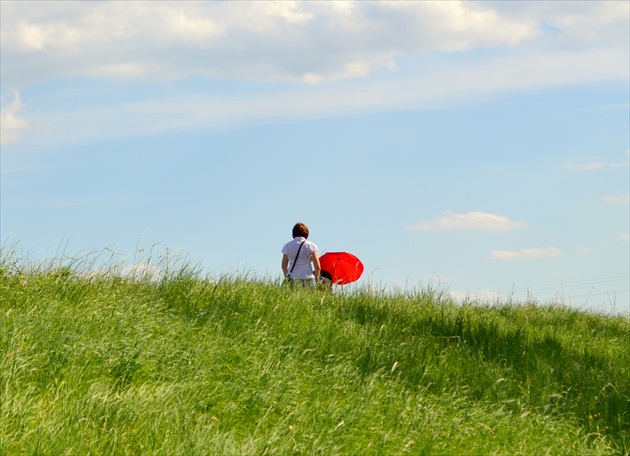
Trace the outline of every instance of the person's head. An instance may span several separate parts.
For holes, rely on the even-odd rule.
[[[301,223],[296,223],[293,228],[292,233],[292,234],[294,238],[299,237],[303,237],[307,239],[309,234],[309,230],[307,226],[305,224]]]

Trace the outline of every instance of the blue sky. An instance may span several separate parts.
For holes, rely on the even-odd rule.
[[[103,252],[130,266],[148,252],[170,252],[198,264],[209,274],[247,274],[265,278],[280,277],[280,250],[296,221],[307,223],[320,252],[346,250],[362,258],[366,270],[358,285],[380,289],[413,290],[428,286],[445,290],[457,299],[557,301],[584,309],[630,313],[629,287],[630,5],[621,1],[474,2],[15,2],[2,0],[1,49],[1,234],[4,247],[18,245],[23,254],[36,258]]]

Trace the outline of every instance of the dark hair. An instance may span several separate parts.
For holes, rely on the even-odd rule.
[[[303,237],[307,239],[309,234],[309,230],[307,226],[305,224],[301,223],[296,223],[294,227],[293,226],[292,234],[294,238],[299,237]]]

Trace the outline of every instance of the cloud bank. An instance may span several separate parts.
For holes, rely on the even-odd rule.
[[[0,43],[3,90],[14,92],[16,104],[3,105],[3,139],[6,144],[27,137],[49,145],[200,129],[239,126],[246,123],[346,115],[405,109],[425,109],[486,98],[502,93],[568,85],[628,81],[630,72],[628,33],[628,2],[471,2],[457,1],[387,2],[143,2],[86,1],[80,2],[3,2]],[[50,82],[49,99],[40,106],[26,96],[30,88]],[[38,115],[36,124],[21,108],[21,98]],[[70,90],[62,82],[82,87]]]
[[[13,92],[10,96],[3,92],[1,97],[0,106],[0,145],[5,145],[18,140],[21,133],[29,129],[30,125],[28,120],[23,115],[23,107],[20,96],[17,92]]]
[[[630,160],[626,159],[625,161],[605,161],[598,157],[590,157],[578,162],[570,162],[565,164],[565,169],[572,171],[597,171],[611,169],[626,168],[630,165]]]
[[[552,258],[562,256],[563,254],[561,250],[555,247],[547,247],[541,248],[522,249],[518,251],[502,250],[496,250],[491,252],[488,258],[495,260],[508,260],[529,259]]]
[[[627,195],[608,195],[603,197],[602,199],[606,204],[613,205],[620,204],[624,204],[628,205],[630,202],[630,195],[625,194]]]
[[[2,52],[17,63],[4,71],[10,84],[23,78],[31,80],[54,76],[84,76],[106,78],[130,78],[167,79],[198,75],[227,77],[248,80],[286,80],[312,83],[363,76],[378,68],[395,68],[396,57],[416,56],[432,51],[457,52],[485,46],[513,46],[535,37],[538,33],[536,21],[504,17],[491,8],[457,1],[440,2],[285,2],[42,2],[9,2],[3,6]],[[32,57],[20,61],[17,56]]]
[[[428,231],[439,231],[457,229],[491,230],[495,231],[504,230],[511,230],[525,228],[527,224],[521,221],[515,221],[501,215],[479,212],[470,212],[462,214],[448,212],[441,217],[437,219],[429,221],[421,221],[413,225],[405,227],[407,230]]]

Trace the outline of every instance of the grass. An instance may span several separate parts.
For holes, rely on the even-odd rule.
[[[586,313],[559,306],[456,304],[434,289],[394,295],[363,292],[330,294],[291,290],[272,282],[239,277],[205,278],[181,264],[159,277],[121,278],[114,267],[105,274],[85,275],[85,261],[57,260],[33,266],[4,252],[0,266],[0,455],[28,454],[283,455],[409,454],[418,455],[601,455],[630,453],[630,322],[624,318]]]

